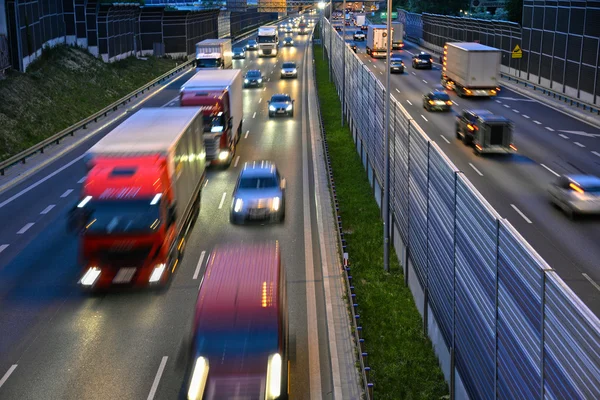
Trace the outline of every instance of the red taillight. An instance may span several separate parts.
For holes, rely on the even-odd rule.
[[[569,186],[572,189],[581,194],[585,193],[584,192],[584,190],[579,186],[573,183],[570,183]]]
[[[509,147],[514,151],[517,151],[517,148],[511,143]]]

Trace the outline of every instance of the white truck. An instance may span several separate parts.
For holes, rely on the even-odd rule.
[[[232,66],[232,48],[230,39],[207,39],[196,44],[196,69],[230,69]]]
[[[370,25],[367,34],[366,53],[374,58],[386,58],[388,50],[387,47],[387,25]],[[393,36],[393,26],[392,29],[392,38]]]
[[[279,41],[277,27],[275,26],[262,26],[258,28],[257,44],[258,42],[258,53],[259,57],[266,56],[277,56],[278,52],[278,45]]]
[[[365,25],[365,22],[366,18],[365,14],[355,14],[355,25],[360,28]]]
[[[203,113],[204,121],[204,144],[206,151],[206,160],[212,164],[222,164],[229,166],[234,156],[237,144],[241,136],[242,130],[243,107],[242,98],[242,71],[238,69],[231,69],[227,70],[207,70],[199,71],[182,86],[180,92],[180,106],[200,107]]]
[[[441,84],[449,90],[454,90],[459,97],[468,96],[490,97],[495,96],[500,89],[498,80],[501,58],[501,50],[477,43],[463,42],[459,43],[447,43],[444,47],[442,74]]]
[[[392,40],[392,49],[395,50],[402,50],[404,46],[404,41],[403,43],[404,35],[404,27],[402,22],[394,21],[396,22],[392,22],[393,31]]]

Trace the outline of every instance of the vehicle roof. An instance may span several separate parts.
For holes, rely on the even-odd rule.
[[[201,111],[199,107],[165,107],[163,108],[142,108],[115,128],[88,150],[86,154],[114,154],[165,153],[170,151],[188,127]]]
[[[261,161],[246,162],[241,172],[240,171],[240,176],[248,177],[263,176],[272,174],[276,174],[275,173],[277,169],[274,163],[264,160],[259,160]]]
[[[466,111],[474,114],[479,118],[485,121],[504,121],[508,122],[511,121],[507,118],[503,116],[495,114],[488,110],[481,109],[479,110],[466,110]]]
[[[215,248],[209,258],[203,280],[199,292],[196,308],[197,329],[213,330],[230,329],[234,331],[244,331],[248,321],[259,321],[277,330],[279,294],[278,288],[279,282],[280,249],[277,240],[265,243],[243,243],[235,245],[222,245]]]
[[[277,94],[273,94],[271,98],[273,98],[277,96],[284,96],[291,99],[291,96],[289,94],[281,93],[275,93]]]
[[[231,39],[218,39],[215,38],[211,39],[206,39],[198,43],[197,44],[220,44],[231,42]]]
[[[473,51],[500,51],[498,49],[478,43],[472,42],[456,42],[452,43],[447,43],[448,45],[456,47],[464,50]]]
[[[575,175],[565,175],[568,179],[576,183],[585,188],[585,187],[594,186],[600,186],[600,177],[598,177],[591,175],[573,174]]]
[[[230,85],[234,80],[236,76],[241,75],[241,69],[220,69],[218,70],[200,70],[181,86],[184,88],[189,88],[200,87],[204,88],[217,87],[224,87]]]
[[[379,24],[381,25],[370,25],[372,28],[377,29],[387,29],[387,25]]]
[[[144,157],[133,157],[125,159],[118,159],[100,158],[94,161],[94,165],[87,175],[84,188],[84,193],[95,198],[104,199],[120,199],[123,195],[123,189],[127,188],[131,189],[129,193],[134,194],[136,199],[149,198],[153,196],[157,193],[163,192],[162,180],[156,178],[160,173],[159,157],[153,156],[146,156]]]
[[[260,73],[260,70],[256,69],[251,69],[253,70],[249,70],[248,69],[247,74],[254,73]]]

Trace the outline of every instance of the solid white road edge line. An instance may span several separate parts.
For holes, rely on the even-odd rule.
[[[153,400],[157,389],[168,358],[168,356],[163,356],[157,372],[152,386],[149,395],[148,394],[147,400]]]
[[[581,274],[599,291],[600,291],[600,285],[597,284],[588,274],[584,273]],[[0,380],[0,387],[2,383]]]
[[[511,204],[511,207],[524,219],[527,223],[531,224],[533,222],[530,219],[526,217],[524,213],[520,210],[513,204]]]
[[[481,176],[483,176],[483,174],[471,163],[468,164],[476,171],[474,172],[476,172]]]
[[[3,376],[1,380],[0,378],[0,389],[7,380],[14,371],[17,367],[17,364],[13,364]]]
[[[544,164],[540,164],[541,166],[553,174],[558,177],[560,177],[560,174],[557,173],[545,165]]]
[[[33,223],[28,223],[22,227],[17,233],[18,234],[23,234],[28,230],[35,224]]]
[[[316,301],[316,293],[314,277],[314,267],[312,241],[311,218],[310,208],[308,162],[308,134],[306,124],[306,118],[302,115],[301,121],[302,131],[303,193],[304,199],[303,206],[305,257],[306,292],[307,310],[308,354],[309,376],[309,387],[310,399],[322,399],[321,378],[319,355],[317,314]],[[302,105],[307,104],[306,98],[307,94],[305,89],[302,92]],[[305,76],[307,76],[307,63],[305,62],[303,71]],[[303,79],[303,83],[305,88],[307,87],[307,79]],[[307,50],[304,56],[305,60],[307,59]],[[303,114],[305,113],[305,107],[303,107]]]
[[[45,208],[45,209],[40,212],[40,214],[46,214],[54,208],[56,206],[53,204],[50,205]]]
[[[194,273],[193,278],[195,280],[197,279],[203,263],[206,253],[206,251],[202,251],[198,262],[197,265],[196,269]]]
[[[218,209],[221,209],[224,203],[224,201],[226,197],[226,192],[224,192],[222,196],[221,200],[219,204]]]

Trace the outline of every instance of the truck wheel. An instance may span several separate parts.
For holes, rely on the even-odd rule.
[[[461,136],[459,127],[456,127],[455,134],[457,139],[461,139]]]
[[[240,140],[242,133],[242,123],[240,121],[239,129],[238,127],[236,142],[235,141],[236,145]]]
[[[462,137],[462,142],[463,140],[464,145],[468,145],[467,146],[470,144],[470,140],[468,136],[469,135],[464,134]]]

